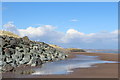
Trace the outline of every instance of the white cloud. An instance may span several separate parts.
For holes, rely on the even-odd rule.
[[[70,34],[78,35],[76,34],[83,35],[84,35],[84,33],[78,32],[78,31],[74,29],[70,29],[65,33]]]
[[[8,23],[3,25],[3,29],[7,31],[9,31],[15,33],[19,35],[19,32],[14,24],[13,23],[15,22],[9,21]]]
[[[69,21],[74,22],[80,21],[76,19],[73,19]]]
[[[53,42],[51,43],[56,42],[57,42],[59,38],[63,37],[62,36],[62,33],[57,31],[55,31],[55,27],[54,27],[50,25],[43,25],[45,26],[35,27],[37,28],[33,27],[29,27],[25,29],[18,29],[18,30],[20,34],[20,36],[24,37],[22,36],[28,36],[33,40],[42,41],[50,43]]]
[[[29,36],[29,35],[33,37],[34,36],[41,36],[45,35],[48,31],[50,31],[55,27],[53,27],[49,25],[44,25],[46,26],[39,27],[33,28],[35,27],[29,27],[26,29],[19,29],[20,35],[23,36]]]
[[[118,38],[118,30],[117,30],[110,32],[105,32],[107,31],[96,33],[92,33],[86,34],[82,32],[80,32],[74,29],[68,29],[65,33],[54,30],[57,28],[51,25],[47,25],[36,27],[32,27],[32,26],[25,29],[17,29],[15,25],[14,26],[13,22],[9,22],[3,26],[7,31],[10,31],[18,34],[19,32],[19,35],[23,37],[24,36],[28,36],[31,40],[35,40],[48,43],[53,44],[59,45],[63,47],[68,47],[85,48],[104,48],[102,49],[107,48],[117,48],[118,44],[117,46],[118,42],[117,44]]]
[[[119,34],[120,30],[116,30],[110,33],[114,34]]]

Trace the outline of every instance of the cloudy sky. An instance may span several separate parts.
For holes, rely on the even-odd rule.
[[[61,2],[63,3],[57,2],[59,3],[52,2],[46,3],[48,2],[30,2],[24,2],[12,3],[7,2],[9,3],[4,3],[2,4],[3,18],[2,22],[3,24],[3,29],[9,31],[11,31],[21,36],[29,36],[30,39],[38,41],[45,42],[50,44],[54,44],[67,48],[71,47],[73,48],[102,49],[117,49],[118,43],[117,45],[118,37],[118,25],[117,20],[118,14],[117,9],[118,11],[118,6],[117,2],[88,2],[90,3],[84,2],[79,2],[75,3],[71,2]]]

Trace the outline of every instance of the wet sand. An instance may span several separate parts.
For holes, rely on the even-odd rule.
[[[114,53],[96,53],[84,52],[72,52],[74,53],[69,53],[73,55],[74,54],[78,54],[92,56],[98,56],[101,60],[114,61],[118,61],[118,54]]]
[[[74,72],[70,74],[66,75],[68,74],[64,75],[53,75],[39,76],[33,76],[33,78],[118,78],[118,71],[117,67],[118,69],[117,64],[113,63],[109,64],[110,63],[106,64],[102,64],[94,65],[97,67],[86,68],[74,69]]]
[[[82,68],[74,69],[74,72],[73,72],[69,74],[57,75],[43,75],[45,76],[38,75],[30,76],[28,77],[35,78],[118,78],[118,63],[106,63],[102,64],[97,64],[92,67],[88,68]],[[75,55],[76,54],[86,55],[91,56],[98,56],[99,59],[109,61],[118,61],[118,54],[106,53],[94,53],[80,52],[73,52],[68,54],[70,54],[70,57],[68,58],[73,58]],[[10,75],[8,74],[6,75],[6,74],[3,75],[5,75],[7,76],[8,75]]]

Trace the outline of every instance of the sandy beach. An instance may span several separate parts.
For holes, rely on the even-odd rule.
[[[109,80],[113,79],[120,80],[119,67],[120,62],[118,56],[119,58],[119,33],[120,29],[118,27],[118,10],[120,6],[119,0],[1,0],[1,17],[0,38],[0,71],[4,80],[9,79],[14,80],[18,79],[19,80],[23,79],[26,80],[30,79],[33,80],[50,80],[50,77],[52,80],[56,79],[69,80],[74,79],[83,80],[83,78],[89,80],[99,80],[99,78],[103,80],[103,78]]]
[[[88,68],[80,68],[72,70],[75,71],[69,74],[55,75],[48,75],[38,76],[40,75],[31,76],[29,77],[36,78],[118,78],[118,63],[105,63],[101,64],[97,64],[92,67]],[[69,58],[73,58],[74,56],[74,55],[78,54],[82,55],[97,56],[98,56],[99,59],[109,61],[118,61],[118,54],[106,53],[94,53],[80,52],[71,52],[73,53],[68,53],[70,54]],[[8,75],[10,74],[8,72],[7,74],[3,74],[3,77],[12,77]]]

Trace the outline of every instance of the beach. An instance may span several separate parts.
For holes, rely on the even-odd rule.
[[[5,80],[11,78],[12,80],[17,79],[25,78],[34,80],[39,79],[45,80],[51,78],[59,79],[64,78],[69,80],[74,78],[82,80],[84,78],[90,80],[101,78],[108,78],[119,79],[118,68],[120,63],[119,60],[119,46],[118,42],[119,37],[118,20],[118,9],[119,7],[118,0],[114,1],[114,0],[109,1],[105,0],[101,1],[95,0],[84,0],[86,1],[78,0],[42,0],[2,0],[1,7],[4,9],[0,9],[3,15],[1,15],[2,19],[0,30],[0,71],[2,76]]]
[[[84,68],[74,69],[74,72],[70,74],[66,75],[54,75],[40,76],[35,76],[38,78],[118,78],[118,63],[106,63],[104,64],[99,64],[93,65],[96,67]],[[94,53],[80,52],[71,52],[73,53],[69,53],[71,54],[70,58],[73,58],[75,54],[87,55],[92,56],[98,56],[101,60],[114,61],[118,61],[118,54],[110,53]]]
[[[81,68],[73,69],[73,72],[69,74],[65,74],[49,75],[32,75],[28,77],[35,78],[118,78],[118,63],[103,63],[101,64],[96,64],[91,67],[87,68]],[[81,55],[94,56],[99,56],[97,57],[101,60],[110,61],[118,61],[118,54],[110,53],[96,53],[80,52],[71,52],[73,53],[69,53],[69,57],[67,58],[74,58],[76,54],[77,55]],[[9,76],[9,73],[5,74],[7,73],[3,74],[3,77],[9,77],[13,76],[12,78],[13,78],[15,77],[11,74],[11,76]],[[24,76],[26,76],[25,74]]]

